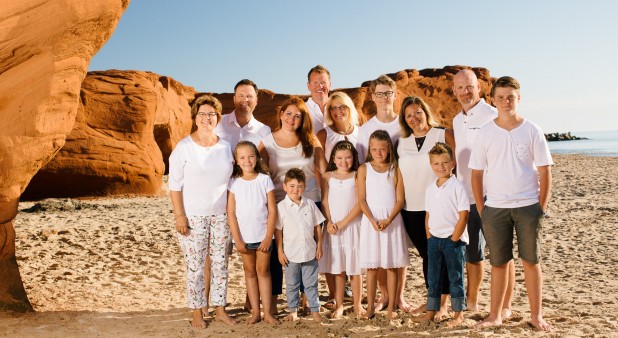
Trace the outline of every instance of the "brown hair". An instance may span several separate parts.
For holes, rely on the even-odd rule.
[[[453,153],[452,149],[448,144],[440,142],[436,142],[436,143],[431,149],[428,154],[429,154],[429,156],[430,160],[432,156],[437,156],[445,154],[448,154],[450,160],[453,160]]]
[[[248,147],[252,149],[256,157],[256,163],[254,168],[255,172],[264,174],[268,175],[269,174],[267,166],[264,163],[257,148],[254,143],[245,140],[241,140],[236,146],[233,152],[234,161],[233,170],[231,177],[233,178],[237,177],[241,177],[243,174],[242,170],[237,163],[237,153],[239,148],[244,147]]]
[[[235,93],[238,87],[241,86],[251,86],[254,88],[256,95],[257,95],[259,91],[257,85],[252,81],[248,79],[242,79],[235,85],[234,89],[234,93]]]
[[[309,70],[307,77],[308,78],[308,82],[310,81],[310,77],[312,73],[322,74],[323,73],[327,74],[330,81],[330,73],[326,68],[321,65],[317,65],[315,66]]]
[[[495,89],[497,88],[506,87],[510,87],[514,89],[519,93],[520,89],[520,84],[515,78],[508,76],[504,76],[499,78],[494,82],[494,83],[491,90],[491,97],[493,98],[495,94]]]
[[[371,82],[369,89],[371,93],[375,93],[375,92],[377,85],[384,85],[389,86],[394,92],[397,89],[396,82],[386,75],[380,75],[379,77]]]
[[[306,176],[302,169],[298,168],[291,168],[286,172],[284,180],[284,184],[286,184],[290,181],[294,179],[301,183],[305,184],[306,182]]]
[[[413,104],[419,105],[421,109],[425,114],[427,122],[429,126],[433,126],[437,125],[433,118],[433,113],[431,109],[428,104],[423,101],[420,97],[414,96],[408,96],[403,100],[400,111],[399,116],[399,122],[402,132],[402,137],[406,138],[410,136],[413,132],[412,128],[408,125],[405,119],[405,109],[409,106]]]
[[[398,168],[398,164],[397,160],[395,156],[393,144],[390,136],[387,131],[383,130],[375,130],[371,135],[369,139],[368,146],[369,144],[369,150],[366,159],[366,163],[374,161],[371,154],[370,149],[371,140],[374,139],[380,141],[384,141],[388,143],[388,147],[389,153],[386,160],[389,164],[389,172],[391,171],[395,174],[393,177],[393,181],[395,188],[397,184],[397,177],[396,173]]]
[[[346,140],[343,140],[336,143],[332,149],[328,165],[326,171],[335,171],[337,168],[336,164],[334,163],[335,157],[337,151],[342,151],[346,150],[351,151],[353,157],[353,161],[351,171],[357,171],[359,166],[358,153],[356,149],[352,143]]]
[[[289,106],[294,105],[301,111],[301,123],[300,127],[296,129],[296,133],[301,143],[304,157],[308,158],[314,155],[314,148],[318,141],[317,140],[313,132],[313,124],[307,107],[304,101],[298,97],[294,96],[283,103],[279,112],[279,129],[282,128],[281,116]]]
[[[217,124],[219,123],[222,117],[222,105],[220,101],[216,98],[207,94],[205,94],[195,99],[191,109],[191,118],[194,122],[201,106],[204,105],[208,105],[214,108],[214,109],[217,114]]]

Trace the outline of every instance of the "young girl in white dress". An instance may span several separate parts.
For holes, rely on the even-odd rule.
[[[348,141],[340,141],[333,146],[326,174],[323,175],[322,194],[322,206],[327,222],[326,231],[322,239],[322,247],[323,255],[319,263],[319,272],[335,275],[335,308],[332,313],[332,318],[340,318],[343,314],[343,305],[346,280],[346,273],[350,278],[355,315],[360,316],[366,315],[361,303],[361,269],[359,263],[359,243],[361,211],[357,202],[356,171],[359,167],[357,151],[352,143]]]
[[[240,141],[236,146],[234,152],[234,164],[231,181],[228,186],[228,200],[227,207],[228,221],[237,251],[241,254],[245,275],[247,293],[251,307],[252,316],[248,320],[247,324],[253,324],[261,321],[259,301],[261,297],[264,311],[264,321],[273,324],[280,323],[270,312],[272,299],[271,290],[270,257],[273,247],[272,242],[277,216],[277,209],[274,192],[274,185],[255,145],[249,141]]]
[[[358,174],[358,198],[360,207],[363,214],[361,222],[360,243],[363,253],[360,257],[360,264],[361,268],[367,269],[367,309],[366,318],[371,319],[375,313],[375,299],[378,269],[385,269],[387,273],[387,293],[395,296],[397,288],[397,272],[409,264],[406,236],[400,212],[404,204],[404,193],[403,180],[396,161],[392,142],[388,133],[383,130],[377,130],[370,135],[369,142],[369,151],[366,163],[359,167]],[[387,310],[389,319],[393,319],[398,315],[394,311],[396,301],[394,296],[388,303]]]

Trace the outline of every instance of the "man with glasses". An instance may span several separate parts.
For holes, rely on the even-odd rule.
[[[467,311],[480,311],[481,309],[478,303],[478,295],[483,278],[484,268],[484,252],[486,243],[481,229],[482,225],[480,216],[477,210],[472,189],[471,180],[472,170],[468,167],[471,152],[477,134],[482,126],[497,117],[497,110],[485,102],[480,96],[480,85],[474,72],[469,69],[461,69],[453,78],[453,92],[462,109],[453,119],[453,127],[456,147],[455,152],[457,167],[457,178],[465,185],[469,200],[471,204],[467,227],[469,238],[469,243],[466,247],[466,263],[467,285],[466,291],[467,297]],[[514,279],[514,265],[510,265],[509,287],[503,311],[503,315],[507,318],[511,316],[511,302]]]
[[[307,86],[311,94],[311,96],[306,102],[313,124],[313,128],[314,134],[326,127],[324,119],[325,107],[328,101],[330,88],[331,88],[330,73],[326,68],[320,65],[316,65],[315,67],[311,68],[308,74],[308,81]]]
[[[222,116],[221,122],[217,126],[215,130],[216,134],[228,142],[233,150],[238,142],[242,140],[250,141],[257,146],[263,137],[271,133],[271,128],[254,118],[253,113],[258,101],[257,95],[258,93],[258,86],[252,81],[247,79],[243,79],[236,84],[234,88],[234,95],[233,100],[235,109],[230,113]]]

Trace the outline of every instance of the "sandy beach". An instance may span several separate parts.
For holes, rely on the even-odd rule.
[[[516,337],[545,336],[559,337],[576,336],[618,337],[618,237],[618,158],[571,155],[554,155],[553,177],[554,181],[550,212],[543,231],[544,317],[555,327],[551,333],[536,332],[529,324],[529,310],[521,265],[518,261],[513,318],[500,327],[477,330],[470,328],[488,312],[466,313],[465,325],[452,329],[444,328],[442,324],[420,325],[412,322],[409,314],[399,313],[401,318],[390,323],[381,312],[373,321],[356,320],[351,313],[343,319],[315,325],[307,316],[298,322],[272,326],[262,322],[249,327],[242,323],[249,315],[242,310],[245,294],[242,264],[238,254],[234,253],[229,263],[230,279],[228,294],[229,312],[241,323],[232,327],[212,321],[206,330],[193,330],[189,324],[190,311],[186,307],[185,294],[184,265],[173,224],[170,199],[166,196],[76,200],[56,199],[20,203],[20,212],[15,220],[17,257],[25,287],[36,312],[23,314],[0,313],[0,337],[191,337],[195,336],[278,337],[315,336],[319,337],[422,336],[462,336],[483,337],[493,335]],[[425,301],[425,291],[421,271],[421,261],[414,249],[410,249],[410,263],[406,289],[407,300],[417,307]],[[481,291],[481,303],[489,310],[489,269],[486,269],[485,282]],[[286,304],[282,296],[278,304],[281,317],[286,314]],[[326,301],[326,287],[322,279],[320,287],[321,300]]]

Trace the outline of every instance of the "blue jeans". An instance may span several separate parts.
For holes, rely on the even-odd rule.
[[[320,308],[318,292],[318,263],[316,259],[302,263],[289,262],[287,267],[285,268],[286,286],[286,295],[288,304],[289,312],[297,312],[297,308],[299,307],[300,298],[299,294],[301,282],[302,282],[305,288],[305,293],[312,313],[313,312],[319,312]]]
[[[427,311],[436,311],[440,310],[441,289],[442,281],[441,266],[446,263],[449,281],[452,306],[453,312],[459,312],[466,309],[466,304],[464,284],[465,243],[461,241],[453,242],[450,237],[446,238],[439,238],[431,236],[428,240],[428,280],[429,284],[427,306]]]

